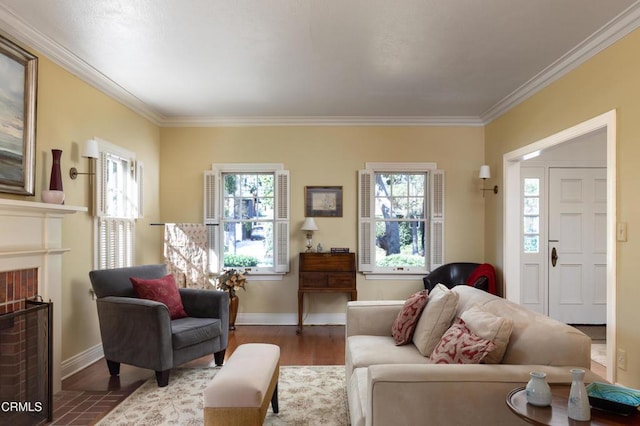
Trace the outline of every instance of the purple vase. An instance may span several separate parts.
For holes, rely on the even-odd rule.
[[[50,184],[49,189],[62,191],[63,189],[61,170],[61,160],[62,150],[56,149],[52,149],[53,162],[51,171]]]

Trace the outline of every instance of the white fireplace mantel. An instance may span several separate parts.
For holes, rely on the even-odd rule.
[[[73,213],[77,212],[88,211],[87,207],[71,206],[60,204],[53,204],[40,202],[5,199],[0,198],[0,209],[5,210],[13,210],[39,212],[47,212],[63,214]]]
[[[61,349],[62,255],[70,250],[62,247],[62,219],[69,214],[88,211],[87,207],[82,207],[7,199],[0,199],[0,272],[33,268],[38,269],[38,293],[44,300],[53,302],[53,392],[58,392],[61,388]]]

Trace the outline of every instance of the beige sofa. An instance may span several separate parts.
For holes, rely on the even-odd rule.
[[[391,327],[405,301],[367,301],[349,302],[347,310],[346,343],[346,373],[348,404],[352,426],[371,425],[511,425],[527,424],[510,411],[505,401],[506,396],[513,388],[526,385],[531,371],[546,371],[548,383],[571,383],[569,369],[577,367],[586,369],[585,383],[606,380],[590,371],[590,338],[578,330],[516,304],[469,286],[456,286],[451,290],[458,294],[456,317],[475,304],[497,316],[512,318],[513,329],[501,364],[431,364],[429,358],[422,355],[412,343],[397,347],[391,335]]]

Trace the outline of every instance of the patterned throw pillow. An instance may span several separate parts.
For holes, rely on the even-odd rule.
[[[412,339],[416,325],[428,301],[428,294],[427,290],[422,290],[410,296],[406,301],[402,309],[399,313],[394,322],[392,328],[392,335],[395,341],[396,345],[404,345],[409,343]]]
[[[435,364],[478,364],[489,352],[495,348],[495,344],[489,340],[481,338],[470,331],[462,319],[457,318],[454,323],[444,334],[431,355],[430,360]]]
[[[130,277],[130,280],[138,297],[159,302],[165,304],[168,308],[171,320],[187,317],[188,315],[184,310],[178,288],[173,275],[168,275],[158,279],[146,279]]]

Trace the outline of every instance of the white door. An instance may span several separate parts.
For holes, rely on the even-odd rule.
[[[606,168],[551,168],[549,175],[549,242],[548,246],[549,296],[549,316],[569,324],[606,324]]]

